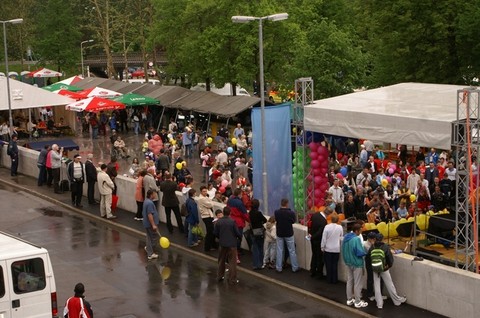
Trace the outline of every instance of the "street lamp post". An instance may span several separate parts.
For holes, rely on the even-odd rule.
[[[80,46],[81,50],[81,72],[83,78],[84,76],[84,66],[83,49],[83,44],[88,43],[90,43],[94,41],[93,39],[89,39],[91,40],[86,40],[81,42]]]
[[[262,138],[261,142],[262,146],[262,185],[264,212],[268,214],[269,213],[268,200],[268,180],[267,175],[266,140],[265,107],[264,77],[263,43],[263,20],[278,21],[288,19],[288,13],[280,13],[262,17],[246,16],[232,16],[232,22],[237,23],[248,23],[251,21],[258,21],[259,23],[258,35],[259,39],[259,66],[260,86],[259,90],[260,94],[261,116],[261,124]]]
[[[5,21],[0,21],[3,25],[3,37],[4,43],[5,65],[6,74],[7,92],[7,101],[8,105],[9,117],[10,135],[13,131],[13,120],[11,106],[11,96],[10,92],[9,73],[8,58],[7,43],[6,28],[6,24],[19,24],[23,22],[23,18],[16,18],[18,19],[13,19]]]

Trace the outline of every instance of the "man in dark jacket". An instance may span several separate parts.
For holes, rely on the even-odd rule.
[[[313,213],[311,219],[311,224],[309,228],[309,234],[311,245],[312,254],[311,258],[310,271],[312,277],[322,278],[323,276],[324,261],[323,260],[323,253],[321,250],[321,242],[324,228],[327,224],[327,216],[333,212],[331,208],[326,208],[323,212]]]
[[[296,217],[294,212],[288,207],[289,201],[285,198],[281,200],[281,208],[275,211],[274,214],[276,222],[277,236],[277,244],[276,267],[277,272],[281,272],[283,267],[284,250],[284,246],[286,243],[288,251],[292,268],[292,272],[297,272],[299,268],[295,248],[293,225],[296,221]]]
[[[37,160],[37,166],[39,169],[39,174],[37,184],[38,186],[42,186],[43,184],[47,183],[47,173],[46,164],[48,151],[50,150],[50,146],[49,145],[45,145],[44,147],[45,148],[40,151],[39,156]]]
[[[70,183],[71,189],[71,194],[72,204],[78,207],[82,207],[81,201],[83,194],[83,185],[85,178],[84,166],[81,161],[81,156],[78,154],[74,155],[74,160],[69,163],[67,167],[67,172]]]
[[[166,180],[160,183],[160,190],[162,193],[162,204],[165,209],[167,228],[170,234],[173,233],[173,226],[171,222],[171,212],[173,211],[180,233],[184,233],[184,229],[180,213],[179,205],[179,201],[177,197],[176,192],[178,186],[177,183],[172,180],[172,175],[167,172],[164,176]]]
[[[241,239],[242,234],[236,225],[234,220],[230,218],[230,207],[224,207],[223,212],[224,216],[215,222],[214,231],[214,236],[219,239],[218,273],[217,274],[218,281],[223,281],[225,273],[225,263],[228,259],[229,269],[229,282],[234,284],[239,282],[237,279],[236,263],[237,251],[237,240]]]
[[[378,309],[383,309],[383,297],[381,291],[381,285],[380,283],[382,279],[385,286],[394,304],[394,305],[398,306],[407,301],[406,297],[402,297],[398,295],[395,287],[392,280],[389,270],[393,265],[394,259],[392,254],[388,245],[383,242],[383,235],[378,232],[374,245],[370,249],[368,253],[371,260],[372,251],[378,248],[382,249],[385,255],[385,270],[382,272],[373,274],[374,282],[375,298]]]
[[[87,159],[85,163],[85,168],[86,180],[88,185],[87,192],[88,202],[90,205],[99,204],[95,201],[94,196],[95,188],[95,184],[97,180],[97,170],[93,163],[92,158],[93,160],[93,154],[89,153],[91,154],[87,154]]]
[[[7,149],[7,153],[11,158],[11,176],[17,176],[18,165],[19,153],[17,144],[17,140],[18,138],[16,134],[13,134],[11,140],[8,145]]]
[[[170,158],[165,154],[165,150],[163,147],[160,151],[160,153],[155,163],[157,172],[158,174],[159,170],[162,174],[162,176],[165,176],[166,173],[169,172],[170,164]]]

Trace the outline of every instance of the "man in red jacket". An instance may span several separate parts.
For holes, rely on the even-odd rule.
[[[74,290],[75,295],[66,300],[66,304],[64,310],[63,317],[68,318],[76,317],[85,318],[93,318],[93,312],[89,303],[84,299],[84,295],[85,289],[83,283],[76,283]]]

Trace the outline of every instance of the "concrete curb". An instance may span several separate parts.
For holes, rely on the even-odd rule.
[[[122,231],[139,238],[145,238],[145,233],[132,228],[104,218],[89,213],[53,198],[23,186],[0,178],[0,182],[10,187],[15,188],[45,200],[84,217],[92,221],[100,222],[114,229]],[[366,318],[377,317],[362,311],[334,301],[316,294],[291,285],[286,283],[248,269],[241,267],[237,267],[237,271],[239,271],[263,280],[302,295],[322,302],[335,307],[348,313],[348,314]],[[174,248],[182,251],[202,258],[211,262],[217,263],[217,259],[214,257],[178,244],[171,242],[171,246]]]

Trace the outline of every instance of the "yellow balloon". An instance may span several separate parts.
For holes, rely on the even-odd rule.
[[[171,273],[171,269],[167,266],[166,266],[162,269],[161,274],[161,276],[163,280],[166,280],[170,277]]]
[[[410,200],[411,202],[415,202],[416,201],[416,197],[415,194],[411,194],[410,196]]]
[[[427,229],[428,225],[428,223],[427,216],[424,214],[419,214],[421,215],[417,215],[416,220],[417,225],[419,229],[423,231]]]
[[[235,145],[237,144],[237,139],[236,138],[232,138],[231,141],[232,144]]]
[[[175,168],[176,166],[177,170],[181,170],[183,166],[182,163],[178,162],[177,164],[176,162]]]
[[[213,139],[210,137],[207,138],[207,143],[210,144],[213,142]]]
[[[297,128],[295,127],[294,126],[292,130],[293,134],[296,134],[297,132]]]
[[[394,223],[389,223],[387,227],[387,234],[389,238],[396,237],[398,236],[398,233],[396,229],[398,224]]]
[[[172,139],[169,139],[169,143],[173,143],[174,139],[170,138]]]
[[[161,247],[165,249],[166,249],[170,246],[170,242],[169,242],[168,238],[162,236],[159,241]]]
[[[176,145],[177,141],[176,143],[176,140],[172,140],[171,144],[174,145]]]
[[[377,224],[377,230],[386,238],[388,235],[388,231],[387,224],[385,222],[381,222]]]
[[[383,179],[382,178],[381,183],[384,188],[386,188],[388,184],[388,180],[387,179]]]

